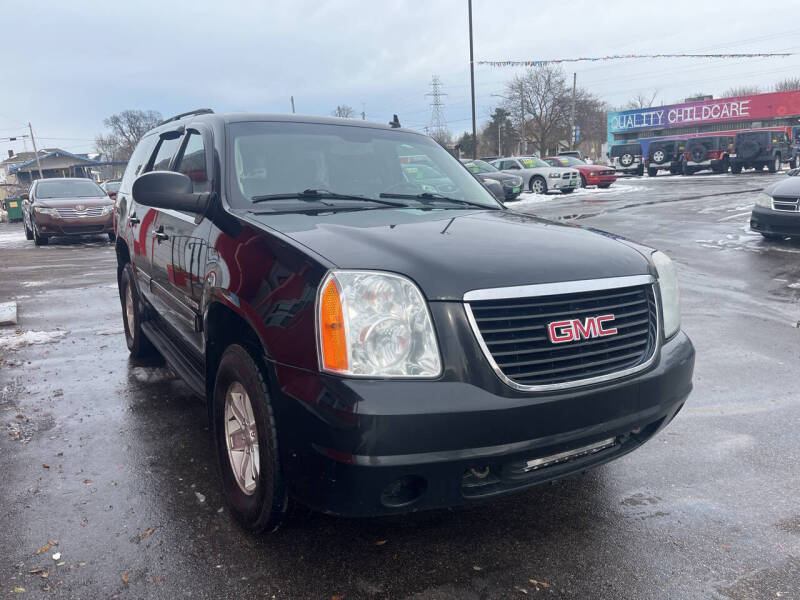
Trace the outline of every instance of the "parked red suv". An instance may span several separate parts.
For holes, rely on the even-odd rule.
[[[615,168],[599,165],[591,165],[582,160],[569,156],[562,156],[548,157],[544,159],[553,166],[570,167],[579,171],[581,179],[581,187],[584,187],[596,185],[600,188],[607,188],[616,181],[617,177]]]

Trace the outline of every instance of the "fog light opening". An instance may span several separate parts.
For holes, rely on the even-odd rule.
[[[385,486],[381,495],[381,502],[384,506],[391,507],[400,507],[408,505],[418,500],[427,489],[427,482],[423,477],[415,475],[408,475],[392,482]]]
[[[475,488],[490,485],[498,482],[499,478],[493,474],[491,468],[487,465],[481,465],[465,469],[462,475],[462,487],[469,488]]]

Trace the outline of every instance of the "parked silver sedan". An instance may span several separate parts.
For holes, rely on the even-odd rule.
[[[580,184],[580,174],[576,169],[565,167],[555,167],[536,157],[507,157],[494,160],[490,164],[504,172],[517,175],[523,178],[523,185],[525,189],[538,194],[543,194],[555,190],[565,194],[574,191]]]

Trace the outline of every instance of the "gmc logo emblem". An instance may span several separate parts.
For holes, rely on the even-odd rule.
[[[618,330],[616,328],[606,327],[607,323],[612,322],[616,317],[612,314],[591,317],[587,317],[585,320],[577,319],[565,320],[552,322],[548,324],[548,334],[550,341],[554,344],[564,343],[609,336],[617,334]]]

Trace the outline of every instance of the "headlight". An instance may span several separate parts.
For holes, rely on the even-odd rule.
[[[521,177],[515,176],[513,180],[512,179],[513,183],[514,186],[518,186],[522,184],[523,180]]]
[[[557,172],[552,172],[547,175],[551,178],[560,178],[561,176],[561,174]]]
[[[657,250],[650,256],[657,271],[661,297],[662,313],[664,328],[664,339],[668,338],[675,334],[680,328],[680,305],[677,275],[672,261],[667,255]]]
[[[766,208],[772,208],[772,198],[768,193],[760,192],[756,197],[755,203],[757,207],[758,206]]]
[[[319,343],[320,366],[322,370],[344,375],[367,377],[435,377],[441,373],[441,363],[436,338],[427,304],[417,286],[405,277],[396,274],[368,271],[331,271],[322,282],[317,302],[317,332]]]
[[[590,176],[592,176],[593,177],[598,175],[598,173],[596,172],[590,172]]]
[[[102,216],[104,216],[110,214],[113,210],[114,206],[112,205],[104,205],[102,209]]]
[[[55,208],[41,207],[36,206],[34,210],[35,210],[36,214],[54,216],[58,217],[59,215],[58,211]]]

